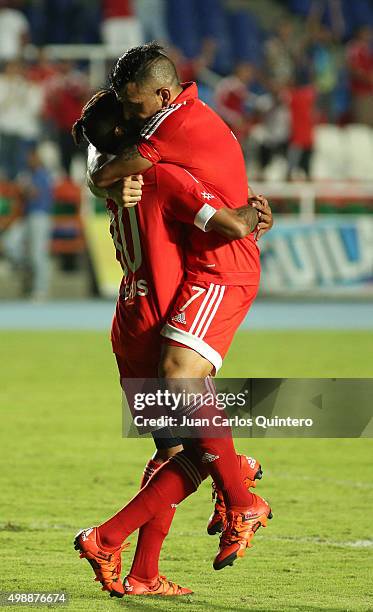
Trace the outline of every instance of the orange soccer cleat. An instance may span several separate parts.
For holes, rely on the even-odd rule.
[[[220,542],[219,551],[214,561],[213,566],[215,570],[219,570],[228,565],[232,565],[237,558],[244,556],[246,548],[252,546],[251,542],[256,532],[262,526],[267,527],[267,519],[272,519],[272,513],[269,504],[262,498],[257,495],[253,494],[254,502],[245,512],[238,512],[233,510],[227,511],[227,521],[226,526],[220,538]]]
[[[114,551],[105,551],[98,543],[98,535],[96,526],[88,529],[82,530],[76,535],[74,542],[75,549],[80,551],[80,558],[86,558],[94,570],[96,576],[95,580],[101,582],[103,591],[108,591],[111,597],[123,597],[124,593],[123,585],[120,579],[121,567],[121,552],[130,545],[126,543]]]
[[[214,535],[222,532],[225,527],[226,521],[226,508],[222,491],[218,490],[213,482],[212,485],[212,499],[215,500],[214,512],[210,517],[207,528],[208,535]],[[256,480],[260,480],[262,478],[263,474],[260,463],[256,459],[245,455],[237,455],[244,484],[248,489],[251,487],[256,488]]]
[[[182,587],[171,581],[167,580],[165,576],[157,576],[152,582],[148,583],[141,582],[130,575],[125,578],[123,583],[124,589],[126,595],[143,595],[166,596],[176,596],[189,595],[194,592],[189,589]]]

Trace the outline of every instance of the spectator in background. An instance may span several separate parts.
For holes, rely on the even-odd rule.
[[[215,40],[211,38],[205,38],[202,42],[200,53],[196,57],[190,58],[185,57],[181,50],[174,46],[168,48],[168,55],[175,64],[181,82],[197,81],[199,89],[199,96],[203,101],[212,106],[215,104],[214,95],[215,89],[222,78],[211,69],[215,59],[217,45]]]
[[[46,299],[48,295],[49,285],[49,247],[51,227],[50,217],[53,201],[52,181],[48,171],[43,165],[35,147],[29,151],[27,162],[27,170],[17,178],[23,203],[23,212],[21,217],[10,226],[4,238],[4,252],[9,261],[23,274],[23,289],[25,294],[38,301]]]
[[[37,50],[37,55],[34,60],[27,67],[26,73],[29,80],[35,83],[37,83],[43,86],[51,79],[58,75],[58,69],[55,64],[48,60],[44,47]]]
[[[39,85],[28,80],[25,75],[25,69],[23,63],[18,61],[11,61],[6,64],[4,73],[0,75],[0,169],[7,179],[13,180],[18,173],[25,169],[28,150],[34,145],[40,136],[40,122],[43,104],[43,93]]]
[[[141,25],[143,38],[144,42],[155,40],[163,45],[167,43],[169,38],[167,30],[166,0],[134,0],[135,13]]]
[[[60,148],[62,166],[68,176],[70,173],[72,159],[76,152],[76,148],[73,140],[71,136],[71,127],[81,114],[81,110],[88,96],[88,84],[86,76],[80,71],[70,62],[60,62],[58,75],[48,82],[46,96],[46,116],[55,126],[57,142]]]
[[[285,99],[281,88],[275,85],[271,86],[271,94],[266,96],[261,96],[265,104],[261,103],[261,124],[254,129],[251,135],[253,143],[258,149],[258,158],[261,174],[261,178],[265,179],[265,170],[271,163],[275,157],[281,157],[285,166],[288,148],[290,128],[290,118],[289,109]]]
[[[221,80],[216,89],[215,96],[215,106],[216,110],[223,119],[229,126],[242,146],[247,139],[252,122],[251,114],[249,110],[250,93],[249,88],[255,77],[255,69],[249,62],[242,62],[237,64],[232,75],[226,77]]]
[[[316,92],[315,88],[311,81],[308,68],[304,66],[300,66],[297,70],[296,78],[294,83],[289,89],[287,95],[290,117],[290,131],[288,157],[288,179],[298,178],[301,171],[307,179],[310,177],[310,166],[312,158],[314,139]]]
[[[323,18],[327,17],[332,31],[335,38],[341,40],[345,32],[346,27],[343,8],[342,4],[342,0],[312,0],[307,11],[307,16],[308,22],[316,26],[322,23]],[[352,0],[347,0],[348,2],[352,4]],[[357,1],[361,3],[361,0]]]
[[[103,20],[101,30],[103,43],[117,53],[122,54],[126,49],[143,44],[143,34],[139,20],[135,14],[134,7],[132,0],[102,0],[102,6]]]
[[[59,74],[58,64],[50,62],[48,59],[44,48],[40,48],[37,53],[37,55],[32,63],[28,64],[26,72],[28,80],[36,84],[41,88],[43,100],[43,104],[41,118],[42,140],[56,140],[56,129],[55,125],[51,119],[49,112],[48,101],[49,92],[53,89],[54,84],[57,82]]]
[[[287,85],[294,77],[297,57],[299,53],[299,46],[294,35],[294,29],[291,22],[284,20],[279,25],[274,36],[268,39],[265,49],[265,58],[266,70],[271,81],[276,85],[280,86]]]
[[[350,43],[347,50],[347,63],[349,68],[350,78],[350,84],[352,100],[352,116],[354,122],[368,125],[373,128],[373,49],[372,28],[368,26],[363,26],[358,31],[354,38]]]
[[[15,0],[11,1],[0,0],[0,62],[5,62],[19,58],[22,54],[23,49],[25,45],[29,40],[29,26],[25,15],[18,9],[24,2]]]
[[[310,26],[309,36],[306,45],[306,53],[310,59],[312,71],[317,92],[317,105],[321,120],[329,122],[335,120],[334,105],[334,94],[338,79],[338,69],[335,48],[333,44],[333,37],[331,31],[321,23],[318,23]]]

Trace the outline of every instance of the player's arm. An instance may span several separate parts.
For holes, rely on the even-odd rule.
[[[101,155],[103,159],[110,157],[98,152],[93,145],[89,145],[88,151],[87,172],[87,185],[93,195],[100,198],[109,198],[115,201],[118,206],[133,207],[141,200],[143,180],[141,175],[132,176],[125,179],[122,179],[105,188],[96,186],[93,182],[91,176],[92,166],[95,162],[96,158]]]
[[[165,115],[163,110],[153,116],[144,127],[138,143],[126,148],[122,154],[105,160],[102,156],[97,159],[91,173],[91,178],[96,186],[105,187],[119,180],[132,175],[142,174],[154,164],[170,157],[174,159],[182,150],[183,160],[188,156],[189,146],[189,133],[184,129],[185,113],[181,112],[175,112],[170,108]],[[175,153],[175,139],[176,135],[178,145]],[[163,120],[167,115],[167,121]]]
[[[240,239],[245,237],[253,231],[258,224],[259,218],[256,210],[250,203],[244,206],[234,209],[222,208],[214,213],[205,226],[205,231],[209,231],[212,230],[230,240]]]
[[[95,149],[91,153],[89,158],[88,169],[90,180],[96,187],[105,188],[128,176],[140,174],[151,167],[152,163],[141,156],[136,146],[126,148],[122,155],[114,156],[109,156],[101,153]]]
[[[273,226],[273,218],[271,209],[267,200],[263,195],[255,195],[255,194],[249,184],[248,187],[248,191],[249,201],[251,200],[253,207],[257,209],[258,213],[259,221],[257,228],[256,239],[257,240],[265,233],[270,230]]]
[[[273,225],[273,221],[272,212],[267,200],[262,195],[249,197],[248,204],[242,207],[234,209],[223,208],[219,210],[211,217],[206,225],[206,230],[213,230],[229,239],[237,239],[245,237],[256,229],[257,230],[256,237],[257,240],[265,233],[271,229]]]
[[[168,216],[181,222],[194,225],[205,232],[212,230],[228,240],[242,239],[256,228],[258,221],[258,214],[255,208],[249,203],[242,207],[230,210],[219,197],[209,192],[207,188],[197,179],[184,169],[173,165],[165,164],[156,165],[158,188],[163,197],[161,199],[165,211]]]
[[[272,211],[268,202],[266,198],[262,195],[257,195],[250,198],[252,202],[252,206],[258,211],[259,222],[256,228],[256,241],[264,234],[270,230],[273,226],[273,218]]]

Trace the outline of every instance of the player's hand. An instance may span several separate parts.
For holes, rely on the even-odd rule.
[[[273,225],[273,218],[271,209],[267,200],[263,195],[258,195],[248,198],[251,204],[257,211],[259,220],[258,224],[256,228],[256,240],[259,240],[260,237],[271,229]]]
[[[123,179],[122,195],[123,207],[131,207],[136,206],[141,199],[142,195],[143,178],[142,175],[132,175]]]

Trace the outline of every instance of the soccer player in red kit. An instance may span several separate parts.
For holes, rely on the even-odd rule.
[[[140,311],[136,306],[135,296],[146,297],[148,290],[148,279],[141,277],[147,269],[157,273],[162,269],[162,260],[175,249],[175,244],[169,249],[164,228],[159,221],[159,207],[163,206],[163,210],[170,221],[175,219],[187,223],[193,223],[202,229],[208,224],[227,238],[237,238],[247,233],[247,214],[249,207],[245,206],[235,210],[222,209],[222,203],[216,197],[209,194],[214,206],[204,204],[205,187],[189,173],[176,167],[161,165],[146,174],[147,182],[150,187],[156,183],[159,205],[152,209],[143,202],[143,207],[139,207],[139,223],[137,223],[135,211],[119,211],[117,206],[112,202],[107,203],[112,217],[112,235],[117,248],[117,256],[126,273],[126,279],[122,284],[121,292],[123,301],[118,302],[116,321],[113,327],[113,349],[119,356],[124,346],[128,347],[128,339],[131,345],[131,339],[127,332],[133,327],[138,331],[138,323],[139,315],[146,313],[147,301],[137,300],[137,304],[141,303]],[[202,275],[206,261],[200,265],[198,261],[201,249],[198,247],[200,230],[194,229],[190,235],[190,255],[185,263],[192,274],[200,269]],[[149,247],[142,253],[139,227],[151,235],[149,258]],[[100,527],[101,538],[112,548],[112,537],[109,525]],[[159,358],[159,354],[155,353],[155,360],[148,354],[145,364],[150,361],[150,367],[146,372],[143,368],[144,376],[155,376],[153,368]],[[134,367],[137,358],[122,365],[125,376],[132,376],[134,371],[139,372]],[[137,350],[140,358],[141,332],[140,337],[135,334],[132,344]],[[168,288],[167,280],[177,285],[178,272],[173,276],[174,267],[172,262],[170,279],[164,279]],[[220,255],[213,264],[219,273],[224,256]],[[233,251],[227,256],[228,268],[233,265],[230,260]],[[162,240],[162,250],[157,249],[156,244]],[[176,262],[179,253],[174,251],[173,255]],[[189,469],[198,474],[193,464]],[[179,242],[179,237],[174,235],[173,241]],[[223,248],[224,243],[228,244],[225,239],[219,246]],[[127,234],[130,225],[132,237]],[[128,215],[125,224],[123,215]],[[121,308],[121,303],[125,304],[127,308]],[[144,363],[144,352],[140,359]],[[145,367],[139,360],[139,367]],[[130,309],[132,300],[134,308]],[[182,460],[185,466],[186,457]],[[149,312],[144,319],[149,318]],[[105,536],[105,530],[110,532]]]
[[[167,162],[182,166],[206,187],[205,198],[222,197],[227,204],[246,200],[248,188],[244,159],[239,144],[225,123],[206,105],[199,100],[195,83],[180,85],[174,66],[158,45],[152,44],[130,50],[118,60],[111,79],[118,98],[123,102],[124,116],[132,121],[143,122],[150,117],[143,127],[141,140],[136,147],[113,160],[102,162],[98,159],[92,178],[97,185],[106,187],[126,175],[140,172],[154,164]],[[259,255],[253,234],[239,244],[245,254],[245,267],[236,252],[231,260],[233,264],[229,271],[234,278],[228,288],[224,267],[228,261],[198,260],[203,268],[204,280],[196,293],[187,278],[177,306],[182,309],[189,300],[190,307],[186,330],[181,322],[183,313],[176,310],[163,333],[174,338],[180,345],[169,344],[165,345],[161,361],[161,374],[167,379],[187,377],[204,378],[220,365],[220,360],[233,336],[231,330],[238,319],[232,313],[235,304],[243,307],[250,291],[252,301],[259,279]],[[231,438],[217,440],[200,438],[198,442],[205,456],[215,458],[208,465],[211,476],[220,490],[230,513],[230,520],[221,538],[221,548],[215,561],[215,568],[222,568],[232,553],[233,543],[238,541],[235,535],[240,530],[242,543],[251,529],[244,517],[248,515],[254,499],[242,483]],[[225,326],[230,321],[229,314],[232,318],[232,328]],[[212,346],[221,340],[223,345]],[[224,347],[224,335],[228,342]]]
[[[235,289],[229,292],[233,299],[226,302],[231,309],[231,316],[226,318],[225,321],[232,318],[235,313],[236,317],[231,327],[235,328],[238,324],[240,320],[236,313],[237,309],[237,298],[239,301],[241,320],[248,307],[256,293],[257,287],[259,267],[257,264],[257,257],[253,256],[249,262],[249,271],[244,269],[248,265],[247,252],[245,257],[244,251],[234,253],[230,244],[224,255],[224,251],[223,244],[214,245],[220,249],[220,255],[214,259],[205,256],[204,261],[200,256],[203,250],[199,246],[201,242],[198,236],[193,236],[193,230],[190,236],[190,241],[193,246],[190,250],[190,258],[187,257],[186,267],[193,279],[197,279],[200,273],[203,282],[203,276],[206,272],[206,279],[209,283],[206,288],[201,286],[197,287],[197,296],[188,296],[186,302],[190,305],[204,292],[209,300],[206,311],[202,311],[201,326],[209,314],[209,319],[201,330],[203,337],[207,331],[207,327],[211,324],[213,317],[213,313],[217,311],[219,304],[222,300],[226,287],[220,283],[225,279],[229,282],[229,275],[233,277],[231,289],[234,287],[242,290],[237,293]],[[208,223],[210,219],[213,227],[215,217],[217,217],[216,210],[211,204],[203,204],[203,199],[218,204],[218,198],[206,190],[205,188],[197,179],[186,172],[184,176],[188,176],[189,184],[189,189],[196,190],[202,204],[201,210],[196,214],[195,218],[196,224],[204,225]],[[162,194],[167,195],[167,188],[169,191],[169,197],[174,199],[174,205],[182,211],[182,202],[175,198],[175,186],[176,182],[174,179],[171,185],[163,182],[160,185]],[[112,548],[116,548],[113,542],[113,536],[108,532],[113,531],[109,520],[108,525],[104,525],[100,527],[104,540],[106,537],[106,545]],[[217,347],[223,355],[231,339],[228,332],[225,346]],[[211,356],[210,369],[212,364],[217,370],[221,363]],[[122,537],[119,532],[122,530],[115,529],[116,533],[115,538]],[[224,265],[229,273],[224,276]],[[200,341],[201,345],[207,345],[202,338]],[[244,529],[243,520],[240,521],[242,531]],[[250,290],[243,291],[243,286],[250,288]],[[218,280],[215,288],[212,280]],[[158,175],[161,171],[162,165],[157,170]],[[269,513],[268,507],[265,511],[266,517]],[[209,268],[214,268],[210,275]],[[196,287],[192,284],[191,287],[193,291]],[[112,520],[116,522],[118,518],[114,517]],[[210,246],[213,249],[213,240]],[[118,221],[117,225],[120,229],[120,224]],[[184,302],[183,306],[185,311],[186,307]],[[213,349],[216,354],[220,354],[219,353]],[[169,213],[172,214],[172,207]],[[245,191],[245,200],[247,195]],[[225,563],[220,566],[224,567]],[[187,347],[189,343],[185,343]],[[219,459],[219,455],[215,458]]]

